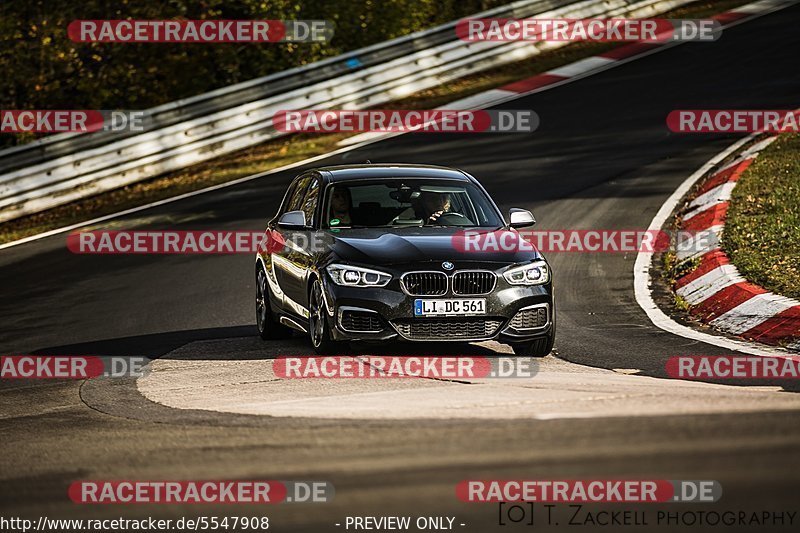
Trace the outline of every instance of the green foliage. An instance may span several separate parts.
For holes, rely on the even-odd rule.
[[[161,1],[109,0],[0,0],[0,65],[5,75],[0,80],[0,109],[143,109],[308,63],[423,29],[508,2],[504,0],[168,0]],[[193,44],[145,43],[136,44],[74,43],[67,36],[67,24],[76,19],[129,19],[326,19],[334,22],[335,33],[331,43]],[[10,144],[11,136],[3,135],[0,144]],[[31,140],[29,135],[17,137],[16,142]]]
[[[733,192],[723,236],[723,247],[743,276],[749,280],[779,294],[796,298],[800,297],[800,134],[781,134],[780,138],[762,152],[755,161],[743,174]]]

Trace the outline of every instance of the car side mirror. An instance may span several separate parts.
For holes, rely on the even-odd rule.
[[[306,223],[305,213],[301,210],[294,211],[290,211],[283,214],[278,221],[278,226],[287,229],[305,229]]]
[[[511,208],[509,212],[509,226],[512,228],[520,228],[532,226],[536,223],[536,221],[532,213],[528,210],[516,208]]]

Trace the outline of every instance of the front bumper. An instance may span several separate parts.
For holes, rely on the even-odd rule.
[[[336,285],[325,272],[322,277],[331,334],[334,340],[384,340],[397,339],[410,341],[465,342],[492,340],[508,343],[526,342],[547,335],[553,326],[554,320],[553,313],[552,278],[547,284],[532,286],[511,286],[502,276],[502,269],[484,268],[493,271],[497,276],[496,286],[490,293],[483,295],[455,295],[451,292],[440,296],[419,296],[407,294],[401,287],[399,279],[404,270],[381,269],[392,274],[393,278],[385,287],[377,288],[347,287]],[[457,298],[486,298],[486,315],[463,317],[414,317],[415,299],[434,299]],[[537,321],[519,320],[523,315],[530,318],[531,314],[517,315],[521,310],[539,313]],[[414,270],[427,270],[415,266]],[[358,321],[351,319],[358,315]]]

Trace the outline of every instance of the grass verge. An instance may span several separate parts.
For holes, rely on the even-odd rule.
[[[141,182],[57,207],[44,212],[23,217],[0,224],[0,244],[9,242],[50,230],[74,224],[214,185],[231,181],[256,173],[276,168],[335,150],[338,142],[351,134],[299,134],[277,139]],[[614,43],[581,42],[545,52],[533,57],[452,81],[380,107],[388,109],[430,109],[443,106],[449,102],[541,73],[608,50],[619,45]],[[660,15],[659,18],[703,18],[750,2],[752,0],[715,0],[696,2]]]
[[[728,212],[722,244],[723,248],[742,275],[750,281],[778,294],[800,299],[800,133],[781,136],[758,156],[754,163],[744,172],[733,192]]]

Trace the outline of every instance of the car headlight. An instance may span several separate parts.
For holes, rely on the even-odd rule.
[[[391,280],[392,276],[386,273],[370,269],[346,265],[330,265],[326,268],[334,282],[338,285],[344,286],[367,287],[383,287]]]
[[[548,282],[550,278],[549,268],[546,262],[542,261],[536,261],[532,263],[511,268],[504,272],[504,277],[510,285],[524,285],[528,286],[544,284]]]

